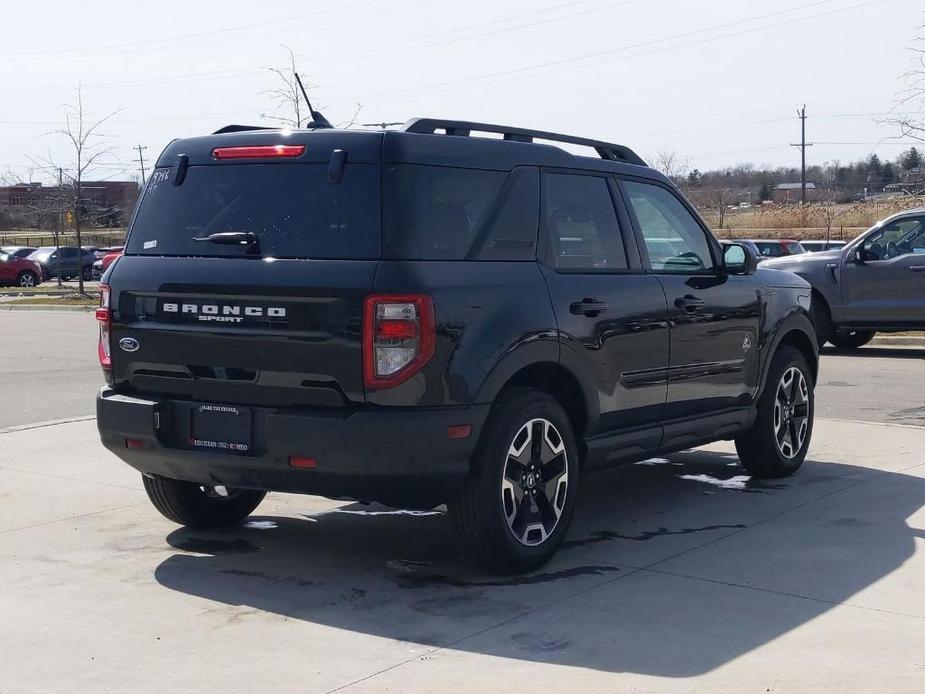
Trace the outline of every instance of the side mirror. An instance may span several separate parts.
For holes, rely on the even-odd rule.
[[[866,255],[864,250],[863,245],[859,245],[853,250],[852,259],[855,264],[860,265],[864,265],[866,262]]]
[[[749,248],[741,244],[733,244],[725,245],[723,256],[723,267],[728,274],[735,275],[752,275],[757,271],[758,259]]]

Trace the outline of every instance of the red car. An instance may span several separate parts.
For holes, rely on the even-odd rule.
[[[13,285],[21,287],[33,287],[41,283],[42,273],[41,265],[34,261],[4,253],[0,253],[0,285]]]

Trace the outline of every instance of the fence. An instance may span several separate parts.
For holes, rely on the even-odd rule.
[[[29,246],[36,247],[56,245],[54,235],[48,232],[41,232],[37,230],[19,230],[21,231],[0,232],[0,245],[7,246]],[[92,230],[81,233],[82,246],[88,246],[105,247],[123,245],[125,234],[125,229],[113,229],[111,230]],[[68,231],[59,235],[58,246],[76,246],[76,235]]]

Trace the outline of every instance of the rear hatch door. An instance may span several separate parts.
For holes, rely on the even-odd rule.
[[[380,253],[379,135],[375,133],[299,133],[287,136],[271,131],[200,138],[175,143],[163,154],[147,186],[127,240],[125,254],[109,272],[113,318],[111,345],[113,380],[137,392],[241,405],[339,407],[364,400],[361,343],[362,303],[371,288]],[[299,155],[217,159],[215,150],[238,147],[273,147],[281,143],[303,147]],[[215,234],[237,234],[247,242],[223,243]]]

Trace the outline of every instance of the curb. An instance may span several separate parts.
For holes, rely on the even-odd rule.
[[[30,305],[16,304],[4,305],[4,303],[0,303],[0,311],[32,311],[55,312],[93,312],[98,307],[94,306],[72,306],[53,304],[36,304]]]
[[[86,415],[84,416],[73,417],[42,421],[28,424],[11,426],[10,427],[0,428],[0,435],[8,434],[22,431],[71,423],[95,420],[96,415]]]
[[[893,336],[885,335],[883,336],[875,336],[869,344],[873,346],[911,346],[925,348],[925,335],[921,336]]]

